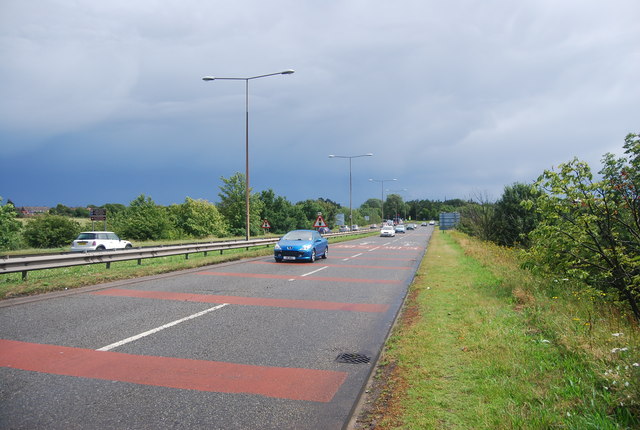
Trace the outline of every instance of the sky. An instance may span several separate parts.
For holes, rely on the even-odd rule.
[[[202,81],[203,76],[246,78],[294,69],[296,73],[249,79],[249,179],[254,192],[270,189],[292,202],[321,198],[356,207],[368,199],[395,192],[405,200],[500,199],[506,185],[532,182],[545,171],[577,157],[598,172],[604,153],[621,155],[625,135],[640,132],[640,25],[640,3],[636,0],[454,0],[450,1],[416,0],[269,1],[131,0],[0,0],[0,197],[21,206],[128,204],[142,193],[162,206],[184,202],[186,197],[218,202],[222,178],[245,172],[246,80]],[[369,153],[374,156],[349,159],[327,157],[331,154],[350,157]]]

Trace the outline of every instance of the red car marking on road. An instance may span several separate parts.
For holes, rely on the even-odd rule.
[[[91,293],[95,295],[129,297],[207,303],[224,303],[240,305],[261,306],[322,310],[331,310],[365,312],[387,312],[389,305],[360,303],[349,303],[305,300],[279,299],[251,297],[231,296],[199,294],[170,292],[121,289],[109,289]]]
[[[346,372],[309,369],[259,366],[220,362],[167,357],[135,355],[108,351],[98,351],[87,349],[53,345],[39,344],[0,339],[0,366],[5,367],[44,373],[181,389],[215,392],[256,394],[268,397],[319,402],[330,402],[346,378]]]

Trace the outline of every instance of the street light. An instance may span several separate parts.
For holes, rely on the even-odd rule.
[[[394,181],[398,180],[394,178],[395,179],[369,179],[369,181],[374,182],[380,182],[381,184],[381,223],[384,223],[384,182]]]
[[[206,76],[202,78],[203,81],[224,80],[244,80],[246,84],[245,89],[246,112],[245,131],[245,186],[246,226],[246,240],[248,241],[250,237],[250,208],[249,169],[249,80],[278,75],[289,75],[294,73],[293,69],[288,69],[281,72],[261,75],[244,78],[242,77],[220,77]]]
[[[328,156],[330,158],[349,158],[349,198],[350,218],[349,227],[351,228],[353,225],[352,201],[352,159],[354,158],[374,156],[371,152],[366,154],[350,156],[334,155],[333,154]]]

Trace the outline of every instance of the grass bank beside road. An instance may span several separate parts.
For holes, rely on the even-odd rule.
[[[576,295],[576,289],[561,280],[539,280],[520,268],[514,252],[474,240],[460,233],[436,231],[410,291],[403,313],[388,342],[364,408],[354,428],[399,429],[539,429],[554,428],[589,429],[640,428],[640,337],[637,325],[593,296]]]

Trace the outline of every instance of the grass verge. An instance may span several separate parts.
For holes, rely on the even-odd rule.
[[[456,232],[436,232],[412,286],[401,317],[386,345],[366,407],[354,428],[399,429],[538,429],[548,428],[593,429],[638,428],[640,375],[637,326],[602,303],[577,297],[571,287],[554,281],[537,279],[519,268],[516,253],[474,240]]]

